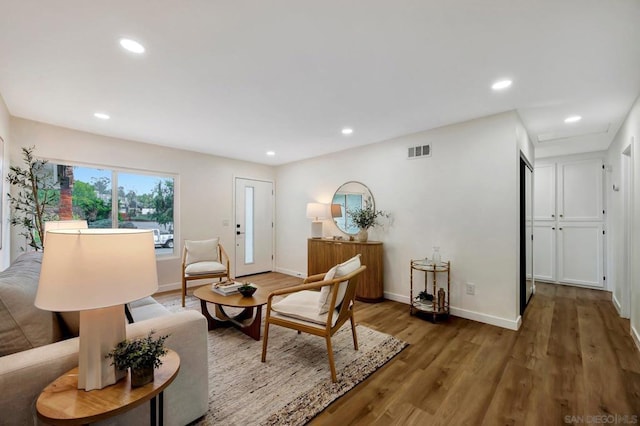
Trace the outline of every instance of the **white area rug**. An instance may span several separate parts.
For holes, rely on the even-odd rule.
[[[389,335],[358,325],[357,330],[359,350],[354,351],[350,328],[348,323],[332,338],[338,383],[331,383],[325,339],[275,326],[271,326],[266,364],[260,361],[263,340],[256,341],[233,328],[216,329],[209,332],[209,410],[205,418],[195,424],[202,425],[243,425],[301,425],[306,423],[335,400],[358,384],[401,351],[407,344]],[[171,303],[164,304],[173,311],[183,309]],[[190,297],[187,306],[195,309],[196,301]]]

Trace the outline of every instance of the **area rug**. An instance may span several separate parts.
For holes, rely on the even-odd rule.
[[[406,343],[392,336],[358,325],[357,330],[359,350],[354,351],[350,328],[347,324],[332,338],[338,383],[331,383],[325,339],[275,326],[271,326],[266,363],[261,363],[262,340],[256,341],[233,328],[225,328],[209,331],[208,339],[209,355],[209,409],[205,418],[194,424],[205,426],[214,425],[303,425],[334,401],[365,379],[406,347]],[[164,303],[171,311],[184,309],[172,303]],[[195,308],[197,302],[190,297],[186,309]]]

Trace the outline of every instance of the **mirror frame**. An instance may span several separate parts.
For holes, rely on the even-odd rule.
[[[362,191],[362,195],[369,199],[371,204],[371,208],[375,211],[375,200],[372,191],[366,185],[361,182],[352,180],[344,183],[335,191],[333,196],[331,200],[331,204],[336,204],[334,202],[336,197],[340,192],[343,187],[350,185],[359,185],[363,188]],[[337,220],[332,216],[333,222],[340,231],[347,235],[356,235],[359,231],[359,229],[355,229],[353,232],[349,232],[349,230],[346,226],[339,224]],[[349,206],[345,206],[344,208],[345,222],[346,220],[346,211]],[[362,208],[362,204],[358,207]],[[353,194],[357,194],[354,191]],[[363,202],[367,204],[367,201]]]

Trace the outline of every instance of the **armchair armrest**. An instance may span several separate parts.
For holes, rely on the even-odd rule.
[[[334,280],[329,280],[327,281],[323,281],[298,285],[295,286],[277,290],[274,291],[269,294],[269,300],[274,296],[288,294],[304,290],[309,290],[318,289],[325,286],[334,284],[337,282]]]
[[[307,284],[305,283],[315,282],[323,279],[325,275],[326,274],[322,273],[318,274],[312,275],[304,279],[303,283]]]
[[[220,257],[221,263],[225,264],[226,269],[228,274],[230,273],[229,267],[230,269],[230,264],[229,257],[224,248],[220,243],[219,245],[220,253]],[[224,258],[227,261],[224,263],[222,262]]]

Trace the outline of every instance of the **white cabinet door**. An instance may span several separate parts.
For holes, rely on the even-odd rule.
[[[556,208],[556,164],[547,164],[534,167],[534,220],[555,220]]]
[[[556,230],[555,223],[546,223],[536,222],[533,227],[534,240],[533,249],[533,267],[535,280],[541,280],[555,282],[556,278]]]
[[[598,159],[585,160],[558,164],[558,220],[563,221],[603,221],[603,175],[602,160]]]
[[[603,288],[603,223],[583,223],[571,222],[560,224],[558,230],[558,281],[566,283]]]

